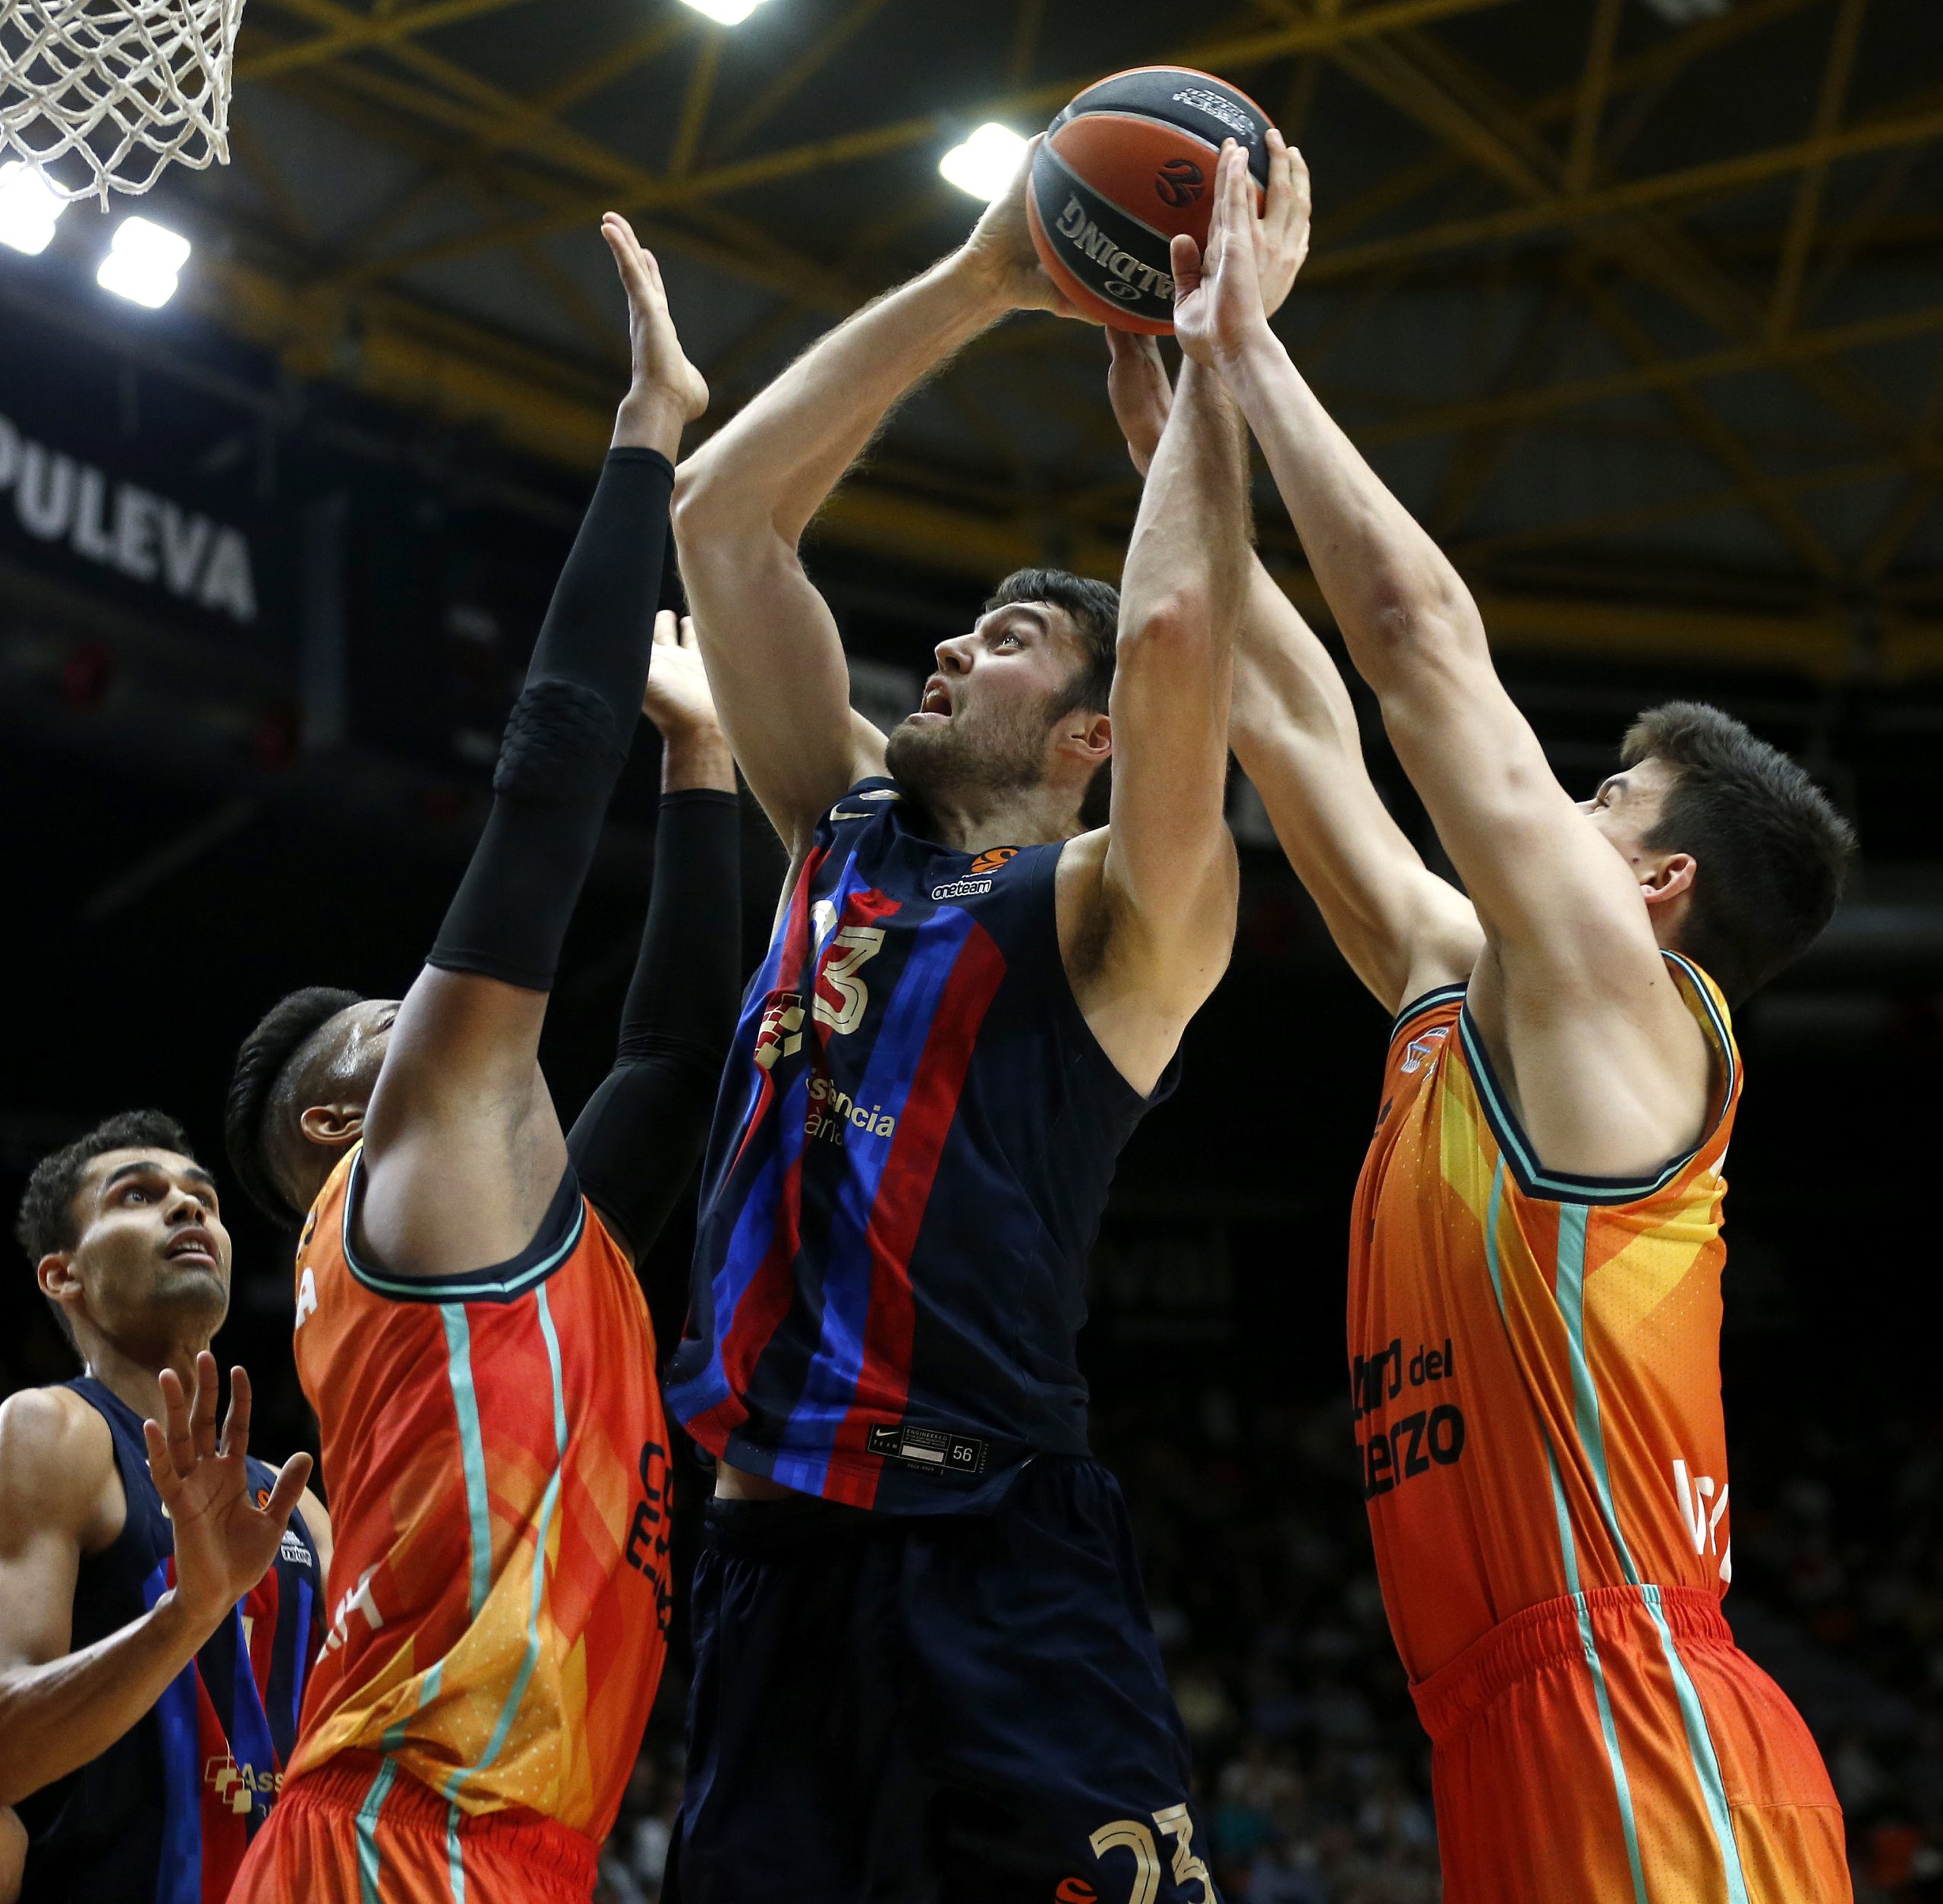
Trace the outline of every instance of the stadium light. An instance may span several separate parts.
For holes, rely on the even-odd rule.
[[[977,128],[962,143],[947,151],[938,162],[940,173],[949,182],[972,196],[989,202],[1001,194],[1016,174],[1028,142],[1024,137],[1003,125],[989,121]]]
[[[762,3],[764,0],[686,0],[686,4],[720,25],[731,27],[740,24]]]
[[[178,288],[178,273],[191,253],[189,240],[138,215],[125,219],[113,234],[109,252],[97,270],[97,282],[107,290],[151,309],[166,304]]]
[[[39,255],[52,240],[57,221],[65,208],[65,201],[49,186],[39,170],[16,159],[0,166],[0,243],[28,255]]]

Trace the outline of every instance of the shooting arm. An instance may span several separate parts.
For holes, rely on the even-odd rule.
[[[1189,363],[1149,471],[1123,574],[1116,675],[1110,705],[1115,758],[1110,815],[1099,892],[1106,956],[1098,974],[1082,976],[1081,1001],[1104,1044],[1137,1088],[1151,1089],[1189,1017],[1218,981],[1232,946],[1238,877],[1234,846],[1223,818],[1233,637],[1249,556],[1245,443],[1233,408],[1212,372]]]
[[[1261,797],[1292,865],[1320,910],[1337,945],[1365,985],[1391,1013],[1433,987],[1467,976],[1482,944],[1475,913],[1463,895],[1431,871],[1384,805],[1367,770],[1353,705],[1333,658],[1257,559],[1236,639],[1230,745]]]
[[[819,815],[856,780],[883,771],[883,737],[851,711],[847,667],[833,616],[804,570],[797,545],[806,527],[898,401],[1008,307],[1002,294],[959,253],[859,311],[815,345],[682,466],[675,519],[684,578],[724,728],[757,799],[792,853],[802,848]]]
[[[99,1755],[138,1722],[214,1630],[217,1619],[194,1615],[176,1588],[166,1589],[150,1611],[79,1652],[70,1652],[73,1600],[81,1554],[104,1491],[116,1487],[112,1440],[105,1421],[65,1391],[29,1390],[0,1406],[0,1805],[11,1805]]]

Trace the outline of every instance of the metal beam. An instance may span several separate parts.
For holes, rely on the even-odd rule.
[[[323,22],[326,30],[313,38],[254,53],[250,49],[262,36],[254,32],[241,42],[233,68],[233,80],[244,82],[273,77],[311,65],[332,61],[361,51],[392,46],[435,28],[523,4],[530,0],[427,0],[427,3],[402,12],[380,13]],[[319,24],[320,16],[296,0],[262,0],[262,3]]]
[[[1597,150],[1598,131],[1611,83],[1612,63],[1624,0],[1595,0],[1594,20],[1574,118],[1564,172],[1565,188],[1573,194],[1583,194],[1591,185]]]

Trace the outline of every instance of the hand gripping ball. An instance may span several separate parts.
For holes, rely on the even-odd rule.
[[[1250,97],[1214,76],[1189,68],[1136,68],[1109,77],[1082,92],[1055,117],[1034,156],[1027,196],[1028,219],[1035,249],[1056,286],[1083,314],[1122,329],[1162,335],[1172,333],[1173,289],[1168,241],[1181,232],[1205,243],[1217,160],[1223,140],[1232,137],[1247,150],[1259,205],[1268,181],[1267,116]]]

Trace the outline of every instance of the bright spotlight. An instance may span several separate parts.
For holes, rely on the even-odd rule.
[[[969,194],[989,202],[1003,193],[1018,170],[1028,140],[1011,128],[996,122],[987,122],[943,155],[938,165],[940,173],[949,181]]]
[[[56,223],[66,203],[47,184],[39,170],[16,159],[0,166],[0,243],[27,254],[36,255],[46,249],[54,235]]]
[[[178,288],[178,273],[191,253],[189,240],[138,215],[125,219],[113,234],[110,251],[99,268],[96,281],[105,288],[151,309],[166,304]]]
[[[720,25],[731,27],[742,24],[764,0],[685,0],[687,4]]]

